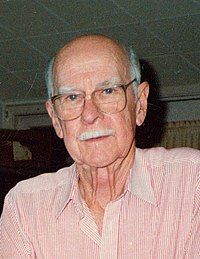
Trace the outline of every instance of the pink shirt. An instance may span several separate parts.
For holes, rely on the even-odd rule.
[[[168,150],[160,148],[145,150],[137,149],[134,165],[127,183],[126,189],[121,197],[114,201],[109,203],[105,211],[102,236],[98,233],[97,227],[86,205],[83,201],[78,190],[76,169],[75,165],[60,170],[56,173],[46,174],[21,182],[9,192],[5,200],[4,208],[1,219],[1,248],[2,258],[8,259],[15,258],[23,259],[27,258],[54,259],[62,259],[67,258],[72,259],[88,259],[92,258],[111,259],[121,258],[142,259],[150,258],[155,259],[187,258],[194,259],[200,258],[200,151],[187,148]]]

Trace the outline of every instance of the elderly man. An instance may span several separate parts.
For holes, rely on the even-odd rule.
[[[192,258],[200,258],[200,152],[187,148],[168,150],[157,148],[146,150],[140,150],[135,147],[135,126],[143,123],[146,113],[149,87],[147,82],[140,83],[140,74],[137,60],[132,50],[127,50],[118,43],[108,37],[97,35],[91,35],[75,38],[60,50],[50,64],[47,74],[47,84],[51,98],[46,102],[46,107],[56,132],[58,136],[64,140],[65,145],[75,162],[70,168],[64,168],[53,174],[45,174],[20,183],[10,191],[6,198],[1,221],[2,241],[2,252],[3,258],[46,258],[50,259],[63,258],[99,258],[103,259],[128,258]]]

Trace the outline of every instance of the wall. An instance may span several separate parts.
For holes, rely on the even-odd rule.
[[[186,100],[172,101],[168,101],[167,104],[167,108],[166,121],[182,121],[186,120],[187,121],[196,120],[200,120],[200,99],[198,100]]]

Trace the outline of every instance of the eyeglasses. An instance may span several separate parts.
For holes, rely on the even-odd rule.
[[[108,114],[112,114],[117,113],[121,111],[125,108],[127,100],[126,92],[127,88],[137,79],[134,79],[127,84],[123,85],[106,86],[99,89],[93,91],[91,95],[86,95],[85,92],[79,91],[72,91],[65,94],[59,94],[51,97],[51,101],[53,105],[56,114],[59,119],[66,121],[73,120],[79,117],[82,113],[84,108],[85,100],[91,99],[97,108],[98,111]]]

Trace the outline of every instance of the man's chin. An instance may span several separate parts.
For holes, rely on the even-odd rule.
[[[98,168],[102,168],[106,167],[110,165],[116,161],[116,158],[114,157],[107,158],[109,157],[102,158],[102,156],[95,157],[95,154],[92,159],[88,158],[82,158],[80,162],[80,160],[78,161],[74,160],[80,165],[85,165],[91,167]]]

